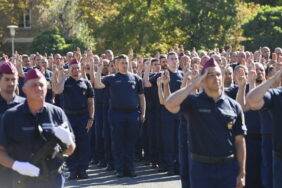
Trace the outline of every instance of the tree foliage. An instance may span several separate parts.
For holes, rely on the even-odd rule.
[[[36,36],[32,42],[30,49],[30,52],[33,53],[39,52],[40,53],[61,53],[65,54],[66,52],[75,50],[78,47],[83,51],[89,47],[88,44],[79,38],[75,38],[75,37],[71,38],[67,38],[67,39],[63,37],[62,33],[59,28],[55,27],[51,28],[50,28]]]
[[[59,29],[55,27],[56,28],[51,28],[43,32],[34,38],[31,45],[30,50],[31,53],[35,53],[38,52],[43,54],[46,53],[62,52],[64,49],[68,47],[65,40],[61,35],[61,33]]]
[[[282,6],[282,0],[246,0],[246,2],[252,2],[263,5],[279,6]]]
[[[272,7],[266,6],[261,8],[257,15],[253,17],[243,25],[243,30],[244,30],[243,34],[248,39],[242,42],[247,48],[252,50],[256,49],[260,46],[268,46],[273,49],[277,47],[282,45],[282,7]]]

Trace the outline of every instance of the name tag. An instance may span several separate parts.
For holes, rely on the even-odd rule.
[[[211,111],[211,109],[199,109],[199,112],[208,113],[212,112]]]
[[[25,131],[31,131],[35,130],[35,127],[22,127],[22,130]]]

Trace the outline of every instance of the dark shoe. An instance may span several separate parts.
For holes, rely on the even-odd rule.
[[[97,165],[98,168],[105,168],[106,167],[106,163],[102,162],[99,162]]]
[[[129,177],[136,177],[138,175],[134,172],[136,171],[130,171],[126,173],[126,176]]]
[[[104,170],[109,171],[113,171],[114,169],[113,165],[107,165],[106,169]]]
[[[97,165],[98,163],[98,161],[97,160],[93,160],[89,163],[92,165]]]
[[[71,172],[68,178],[68,180],[72,180],[77,179],[78,175],[77,173]]]
[[[159,168],[158,171],[160,173],[166,172],[168,170],[165,168]]]
[[[151,168],[154,169],[158,168],[157,167],[157,165],[156,164],[152,164]]]
[[[169,176],[174,176],[175,174],[175,172],[173,171],[168,171],[167,174]]]
[[[124,173],[122,172],[116,172],[116,177],[119,178],[123,178],[124,177]]]
[[[82,171],[78,173],[78,179],[88,179],[89,177],[87,173],[85,172],[87,171]]]
[[[180,174],[178,169],[175,169],[174,172],[177,176],[178,175]]]

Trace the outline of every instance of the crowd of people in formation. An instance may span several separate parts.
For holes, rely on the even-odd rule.
[[[117,178],[137,176],[134,163],[141,161],[152,168],[169,176],[180,175],[182,188],[282,188],[282,90],[281,86],[282,74],[282,48],[276,47],[271,54],[269,47],[262,47],[253,52],[245,51],[244,47],[236,50],[226,49],[208,51],[184,50],[183,46],[177,46],[165,54],[158,53],[148,57],[139,56],[135,57],[132,51],[127,55],[114,56],[111,50],[96,56],[89,48],[82,53],[78,47],[76,51],[65,54],[34,54],[28,55],[15,53],[13,57],[3,56],[0,60],[0,187],[63,187],[65,179],[62,175],[63,157],[71,180],[88,178],[87,170],[90,164],[95,164],[99,168],[113,172]],[[56,138],[55,145],[48,144],[52,138]],[[41,152],[51,146],[47,152]]]

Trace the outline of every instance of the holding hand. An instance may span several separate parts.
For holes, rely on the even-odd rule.
[[[55,136],[59,139],[65,144],[68,145],[66,146],[72,145],[74,144],[74,140],[73,140],[71,132],[66,128],[65,128],[61,126],[57,126],[59,127],[54,127],[54,130],[53,128]]]
[[[40,172],[40,169],[32,164],[28,162],[24,162],[16,161],[13,164],[12,169],[17,172],[23,175],[33,177],[38,177]]]

